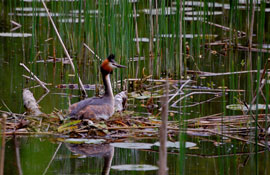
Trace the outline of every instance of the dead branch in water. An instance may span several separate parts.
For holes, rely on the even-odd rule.
[[[232,29],[229,27],[228,27],[218,24],[208,21],[202,21],[205,22],[207,24],[217,27],[223,29],[221,30],[229,31],[234,30]],[[235,31],[240,35],[244,35],[245,37],[246,33],[242,31],[241,31]]]
[[[22,63],[20,63],[20,66],[24,67],[26,71],[30,73],[30,74],[38,83],[38,84],[48,92],[50,91],[45,85],[45,83],[40,80],[39,79],[35,74],[34,76],[34,73],[29,70],[28,67],[27,67]]]
[[[39,107],[32,93],[28,89],[24,89],[23,92],[23,102],[25,107],[29,113],[30,114],[34,116],[39,116],[39,115],[43,114],[39,109]]]

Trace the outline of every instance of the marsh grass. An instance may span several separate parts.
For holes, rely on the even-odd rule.
[[[213,71],[211,65],[225,64],[217,68],[224,70],[228,68],[230,72],[238,71],[240,60],[245,60],[242,68],[248,70],[257,69],[258,73],[267,61],[268,54],[249,52],[244,53],[237,49],[236,44],[248,45],[252,46],[252,40],[258,44],[258,48],[262,49],[264,43],[269,42],[269,37],[265,38],[266,27],[264,22],[267,18],[265,10],[266,4],[264,0],[258,5],[261,11],[254,11],[254,5],[252,0],[247,0],[246,9],[241,11],[238,6],[239,0],[232,1],[224,0],[217,1],[223,4],[222,16],[208,14],[222,7],[215,7],[215,1],[208,0],[190,1],[194,4],[198,2],[204,3],[204,6],[192,6],[192,21],[186,21],[186,9],[191,6],[186,5],[187,0],[166,1],[150,0],[131,3],[127,0],[111,1],[102,0],[98,1],[87,1],[80,0],[71,2],[65,1],[46,2],[52,13],[59,13],[60,16],[52,16],[72,57],[79,74],[83,81],[98,84],[102,84],[99,69],[100,61],[83,46],[84,42],[98,55],[104,59],[111,53],[115,54],[118,62],[129,67],[127,69],[115,70],[112,82],[121,81],[121,86],[117,86],[117,82],[113,84],[117,92],[125,89],[123,80],[130,78],[142,78],[150,75],[157,80],[167,77],[174,79],[187,79],[187,70],[198,70],[194,65],[198,65],[198,69],[205,71]],[[31,31],[32,35],[31,43],[27,43],[22,37],[22,45],[29,44],[30,52],[23,50],[23,62],[32,62],[38,59],[45,59],[49,56],[64,58],[65,54],[54,32],[50,23],[46,18],[40,17],[37,8],[42,7],[39,1],[33,0],[32,3],[8,1],[10,10],[19,3],[22,8],[29,6],[33,7],[33,15],[30,19],[23,16],[26,12],[22,11],[22,17],[18,17],[23,25],[27,21],[31,21],[31,28],[26,28],[22,25],[21,31]],[[194,75],[193,79],[197,81],[199,85],[205,86],[212,81],[218,85],[227,86],[231,89],[238,89],[244,86],[247,90],[247,96],[242,99],[241,94],[232,91],[227,97],[224,91],[221,104],[223,115],[236,115],[234,111],[226,111],[226,103],[233,104],[246,100],[250,105],[255,93],[257,97],[256,105],[262,102],[269,104],[269,84],[265,85],[266,102],[264,102],[259,91],[261,75],[259,72],[255,77],[251,72],[247,77],[247,81],[241,81],[243,77],[234,75],[217,80],[213,78],[203,80]],[[53,66],[57,71],[62,83],[77,83],[77,79],[71,75],[72,71],[68,65]],[[219,45],[217,52],[226,52],[217,56],[210,52],[216,48],[206,47],[209,43],[216,42],[206,35],[219,33],[218,40],[229,40],[227,50]],[[180,173],[185,174],[185,148],[184,143],[188,137],[182,132],[179,137],[180,146],[179,155]],[[189,118],[187,108],[179,110],[179,118],[180,128],[185,130],[186,126],[184,120]],[[227,174],[223,165],[229,165],[228,158],[219,157],[219,174]],[[230,31],[224,31],[206,23],[210,21],[229,27]],[[258,154],[254,156],[255,167],[254,174],[258,174]],[[245,38],[239,37],[236,31],[243,31],[247,33]],[[218,147],[219,155],[225,154],[226,147]],[[150,42],[133,42],[139,38],[148,38]],[[32,71],[38,74],[38,67],[35,63],[31,66]],[[128,58],[144,57],[144,60],[133,61]],[[168,9],[177,9],[174,15],[168,14]],[[258,147],[251,147],[249,151],[258,153]],[[208,111],[207,107],[203,106],[197,109],[202,111]],[[257,127],[259,111],[257,109],[255,125]],[[254,140],[258,143],[258,134],[256,128]],[[150,14],[144,13],[143,9],[150,9]],[[186,34],[193,34],[191,39],[186,38]],[[229,5],[230,9],[225,11],[224,5]],[[223,143],[223,139],[220,135],[218,142]],[[195,11],[203,11],[199,15],[195,15]],[[60,22],[70,18],[72,22]],[[269,123],[265,122],[265,129],[268,129]],[[181,105],[185,105],[189,101],[184,101]],[[204,20],[194,20],[200,17]],[[163,37],[169,34],[173,37]],[[236,164],[233,170],[236,174]],[[268,143],[267,136],[264,143]],[[252,37],[251,33],[258,34]],[[254,18],[254,24],[250,21]],[[203,36],[196,38],[198,34]],[[268,75],[264,78],[268,81]],[[135,14],[140,16],[134,18]],[[136,25],[138,31],[136,36]],[[54,39],[48,41],[49,37]],[[270,109],[266,109],[267,114]]]

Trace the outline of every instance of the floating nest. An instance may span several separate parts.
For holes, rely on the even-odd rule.
[[[27,114],[17,114],[4,111],[0,111],[4,117],[2,120],[5,132],[2,132],[6,135],[53,135],[62,137],[79,138],[100,138],[110,140],[133,138],[134,139],[155,139],[159,138],[159,129],[161,125],[161,121],[157,117],[153,116],[149,117],[145,116],[134,116],[134,112],[126,111],[116,112],[109,120],[103,121],[80,120],[74,120],[66,118],[67,112],[65,111],[55,109],[51,114],[46,114],[41,112],[31,92],[28,90],[24,92],[24,104],[27,110]],[[260,146],[268,148],[268,136],[270,133],[270,129],[265,129],[264,124],[270,121],[266,114],[260,114],[256,117],[252,115],[224,116],[221,112],[219,114],[181,121],[168,121],[167,128],[168,139],[172,141],[178,140],[179,133],[184,133],[188,135],[199,137],[214,137],[217,143],[221,140],[230,140],[234,139],[243,142],[257,144]],[[254,136],[256,132],[258,136]]]

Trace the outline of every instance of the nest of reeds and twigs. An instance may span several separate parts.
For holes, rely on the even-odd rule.
[[[150,117],[146,116],[135,116],[133,111],[125,111],[117,112],[108,120],[104,121],[78,120],[74,120],[64,117],[67,116],[67,111],[59,110],[55,109],[52,113],[46,114],[41,112],[33,96],[30,91],[24,91],[24,104],[27,110],[27,114],[14,114],[16,113],[2,111],[2,113],[6,115],[4,122],[5,128],[4,134],[9,135],[53,135],[77,138],[96,138],[113,139],[140,138],[158,138],[160,134],[159,129],[161,125],[161,121],[155,116]],[[268,148],[268,136],[270,132],[269,130],[262,126],[270,120],[265,114],[259,114],[256,121],[253,115],[224,116],[222,112],[218,114],[180,121],[169,121],[167,125],[167,132],[169,140],[177,140],[178,133],[185,133],[188,135],[199,137],[215,137],[217,142],[221,138],[227,140],[236,140],[247,143],[256,143],[260,146]],[[169,101],[175,96],[172,94]],[[257,133],[256,137],[254,133]]]

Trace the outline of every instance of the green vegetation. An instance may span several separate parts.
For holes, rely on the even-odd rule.
[[[121,122],[121,127],[143,127],[133,121],[132,117],[143,117],[154,126],[160,119],[160,98],[166,91],[165,81],[169,80],[169,101],[168,118],[171,128],[168,139],[180,142],[180,148],[170,151],[168,158],[169,174],[192,174],[197,171],[206,174],[269,174],[269,107],[269,89],[270,19],[270,3],[266,0],[175,0],[171,1],[145,0],[101,0],[95,1],[81,0],[67,1],[63,0],[45,1],[54,22],[75,66],[75,72],[71,67],[63,48],[40,0],[14,0],[0,2],[1,13],[0,22],[0,78],[1,86],[0,97],[2,101],[0,110],[22,114],[24,111],[21,94],[23,88],[30,88],[37,100],[45,94],[41,87],[36,88],[37,83],[21,76],[29,75],[18,63],[23,63],[41,80],[46,83],[51,92],[39,103],[43,112],[50,113],[56,109],[67,109],[69,104],[82,100],[81,91],[74,87],[79,84],[78,75],[84,84],[92,85],[92,89],[87,91],[89,97],[102,93],[99,65],[110,53],[116,54],[116,61],[129,68],[114,71],[112,77],[112,83],[115,94],[125,89],[129,92],[128,111],[129,123]],[[139,162],[128,155],[134,154],[144,156],[141,162],[156,165],[158,158],[154,149],[150,160],[145,160],[148,154],[118,149],[115,154],[123,159],[112,163],[135,164]],[[63,131],[80,128],[76,123],[66,123],[55,116],[58,122],[53,130]],[[186,141],[197,142],[197,148],[190,149],[185,147]],[[25,37],[11,37],[9,33],[25,34]],[[30,153],[25,147],[23,151],[27,157]],[[54,119],[50,118],[52,128]],[[42,126],[42,132],[48,128]],[[8,172],[13,172],[10,168],[6,168]],[[146,141],[153,143],[151,139]],[[93,158],[88,162],[94,162]]]

